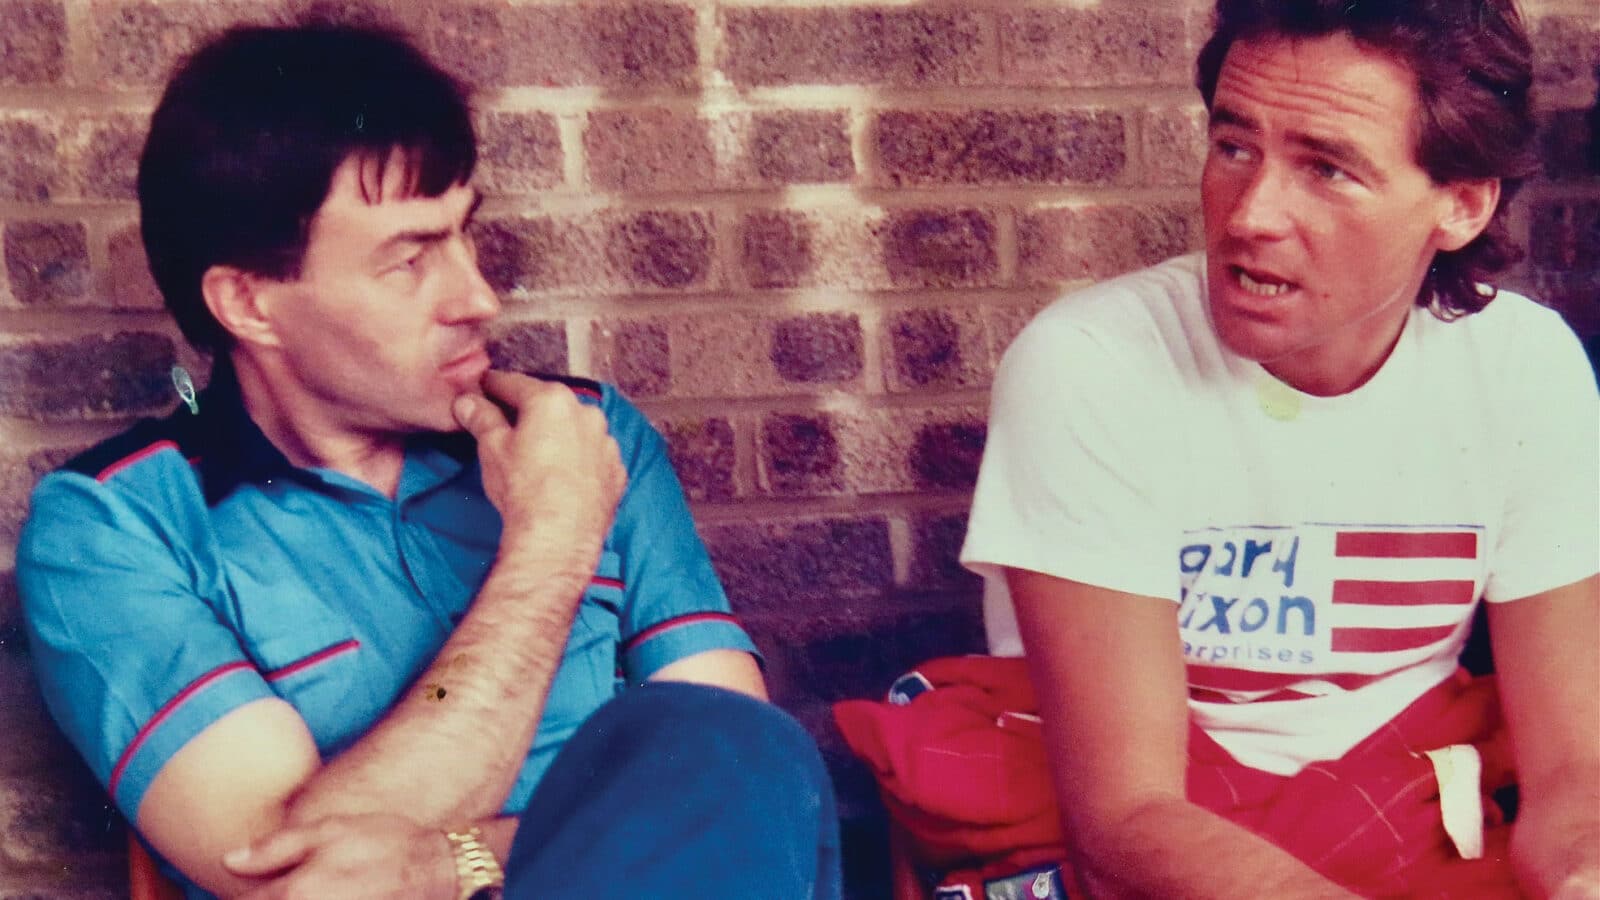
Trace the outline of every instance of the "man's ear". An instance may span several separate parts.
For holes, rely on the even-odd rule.
[[[1499,179],[1478,179],[1452,182],[1442,187],[1444,210],[1436,232],[1437,249],[1447,252],[1458,250],[1473,240],[1484,231],[1498,206],[1501,188]]]
[[[226,265],[214,265],[205,271],[201,280],[201,292],[208,309],[222,327],[241,343],[274,346],[280,343],[270,315],[272,282],[238,268]]]

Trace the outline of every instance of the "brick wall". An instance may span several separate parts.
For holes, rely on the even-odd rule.
[[[412,2],[369,5],[323,0],[0,0],[0,610],[0,897],[104,897],[121,892],[118,825],[40,710],[15,616],[14,543],[32,481],[72,451],[174,402],[164,374],[173,361],[195,362],[162,312],[138,247],[131,180],[143,122],[171,61],[201,34],[230,22],[302,16],[375,17],[414,29],[428,50],[479,87],[487,202],[480,237],[485,272],[509,303],[493,352],[502,365],[588,374],[618,382],[660,424],[733,600],[767,655],[776,698],[813,727],[833,763],[845,804],[852,896],[882,896],[880,815],[863,771],[846,760],[825,719],[828,700],[879,693],[892,675],[927,656],[980,646],[974,583],[953,561],[984,436],[985,391],[999,353],[1028,317],[1065,285],[1110,275],[1196,246],[1203,119],[1188,73],[1205,25],[1204,0],[856,4],[839,0],[708,3]],[[1600,183],[1586,138],[1600,43],[1600,17],[1591,0],[1526,0],[1538,36],[1548,178],[1521,198],[1516,226],[1540,242],[1515,282],[1563,305],[1583,331],[1600,332]]]

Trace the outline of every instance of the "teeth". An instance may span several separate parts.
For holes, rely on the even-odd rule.
[[[1271,284],[1254,279],[1246,272],[1241,269],[1238,273],[1238,280],[1240,284],[1247,292],[1257,296],[1268,297],[1278,296],[1289,291],[1291,286],[1287,283],[1275,283]]]

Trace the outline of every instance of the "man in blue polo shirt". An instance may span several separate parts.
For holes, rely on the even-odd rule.
[[[143,235],[153,273],[184,335],[216,358],[209,387],[186,405],[89,450],[40,482],[19,550],[19,581],[39,675],[50,710],[124,813],[194,895],[471,898],[507,888],[516,897],[575,891],[594,897],[837,897],[837,831],[827,778],[804,730],[768,704],[753,645],[730,613],[656,432],[612,387],[575,379],[541,380],[489,370],[485,332],[500,303],[477,269],[469,226],[480,197],[469,184],[477,152],[463,89],[398,37],[369,29],[318,27],[235,29],[202,48],[175,73],[155,113],[138,173]]]

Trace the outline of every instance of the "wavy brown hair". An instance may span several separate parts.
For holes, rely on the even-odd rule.
[[[1202,49],[1197,60],[1197,85],[1209,110],[1223,63],[1234,41],[1271,36],[1315,38],[1341,33],[1404,64],[1416,77],[1418,100],[1416,160],[1436,184],[1495,178],[1502,184],[1499,203],[1485,230],[1462,249],[1435,254],[1416,301],[1448,319],[1481,311],[1497,294],[1489,279],[1523,257],[1506,224],[1506,209],[1523,181],[1538,170],[1531,103],[1532,49],[1514,0],[1217,0],[1214,33]]]

